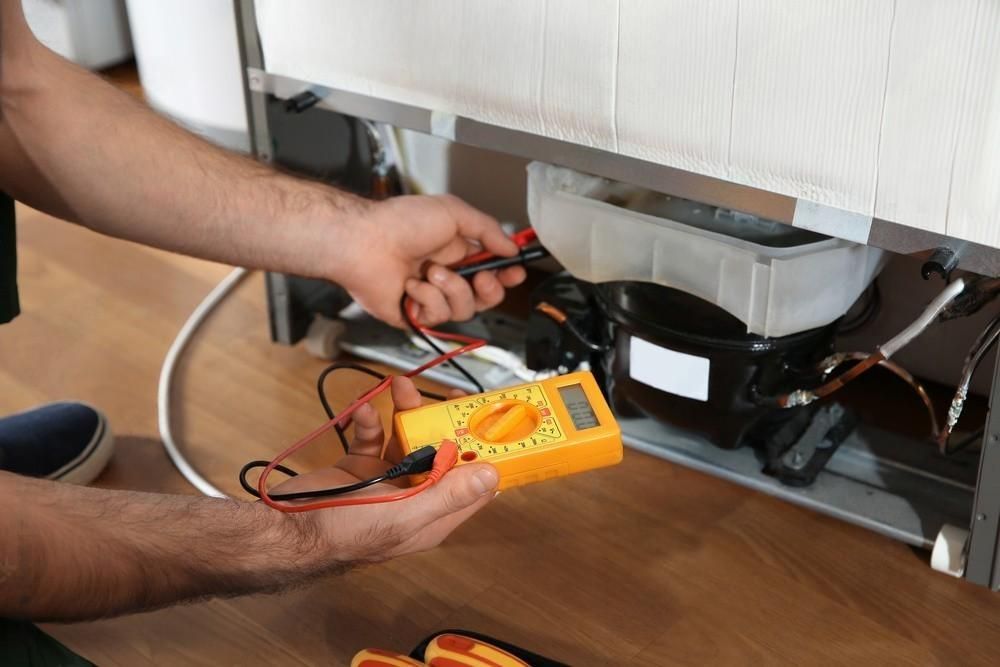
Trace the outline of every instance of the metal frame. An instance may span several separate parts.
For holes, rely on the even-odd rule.
[[[959,255],[961,268],[992,276],[1000,275],[1000,250],[884,220],[821,206],[825,227],[814,225],[815,219],[801,214],[816,205],[795,198],[638,159],[439,112],[321,86],[265,72],[258,34],[254,0],[234,0],[245,74],[244,79],[253,150],[259,159],[270,162],[272,158],[266,106],[267,95],[285,99],[309,90],[319,98],[318,106],[327,110],[439,136],[459,143],[539,160],[709,204],[740,210],[773,220],[845,238],[897,253],[921,257],[938,248],[947,247]],[[1000,358],[991,385],[989,416],[979,465],[964,575],[967,580],[1000,591]],[[268,280],[269,303],[272,310],[272,323],[287,305],[287,290],[282,285],[283,276],[272,274]],[[278,321],[273,337],[280,342],[291,342]],[[691,466],[692,462],[677,456],[677,460]],[[714,464],[709,462],[702,465],[708,471]]]
[[[455,115],[327,87],[296,79],[267,73],[263,69],[251,67],[247,76],[253,94],[266,94],[286,99],[308,90],[319,98],[318,108],[438,136],[462,144],[542,161],[720,207],[735,209],[773,220],[876,247],[896,253],[925,258],[938,248],[948,248],[958,255],[960,268],[985,275],[1000,276],[1000,249],[906,226],[895,222],[851,212],[740,184],[594,148],[489,124]]]
[[[1000,356],[994,369],[989,404],[989,410],[980,459],[967,552],[966,567],[964,575],[966,579],[980,585],[987,586],[993,590],[1000,590],[1000,390]]]
[[[254,1],[250,0],[234,0],[234,7],[243,77],[244,93],[248,122],[251,153],[268,164],[272,161],[271,138],[267,116],[267,94],[260,90],[260,82],[253,73],[263,70],[263,56],[258,35]],[[291,292],[287,275],[268,272],[265,279],[272,340],[291,345],[294,341],[291,329]]]

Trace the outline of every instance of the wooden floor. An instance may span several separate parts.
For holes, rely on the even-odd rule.
[[[94,623],[46,628],[73,649],[101,665],[346,665],[355,651],[370,645],[404,651],[435,629],[459,627],[488,633],[575,665],[854,664],[997,664],[1000,659],[1000,596],[930,571],[924,554],[871,533],[642,454],[627,452],[624,463],[615,468],[506,492],[436,551],[355,572],[282,595],[210,602]],[[21,208],[19,223],[23,316],[0,330],[0,413],[55,399],[78,398],[102,407],[111,418],[120,446],[101,486],[183,493],[193,492],[170,466],[158,443],[155,412],[156,380],[163,355],[185,316],[228,269],[107,239]],[[262,279],[251,278],[211,319],[184,362],[179,378],[177,428],[196,464],[225,489],[237,493],[236,472],[245,460],[266,456],[316,425],[322,415],[312,390],[319,363],[300,348],[277,347],[268,341]],[[340,401],[355,396],[366,381],[360,378],[335,387]],[[312,465],[335,459],[335,445],[312,453]]]

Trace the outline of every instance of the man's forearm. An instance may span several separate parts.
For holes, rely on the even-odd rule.
[[[210,596],[276,590],[314,575],[340,567],[334,559],[323,563],[325,556],[303,515],[286,515],[255,503],[204,498],[103,490],[30,479],[0,472],[0,492],[7,500],[0,516],[0,618],[27,618],[35,620],[80,620],[145,609]]]
[[[19,13],[9,8],[18,0],[0,0],[5,3],[2,82],[3,117],[0,125],[0,188],[35,206],[115,236],[179,252],[235,264],[321,276],[329,266],[329,246],[337,243],[341,223],[366,205],[362,200],[324,186],[282,175],[250,159],[224,151],[179,128],[104,81],[49,52],[28,34]]]

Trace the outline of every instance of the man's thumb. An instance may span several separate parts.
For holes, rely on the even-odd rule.
[[[416,513],[411,518],[425,525],[443,517],[464,510],[483,498],[495,495],[498,482],[498,474],[493,466],[486,464],[469,464],[455,467],[447,473],[435,484],[425,491],[417,495],[413,502],[408,503],[408,511]]]

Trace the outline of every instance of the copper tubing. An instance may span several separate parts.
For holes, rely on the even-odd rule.
[[[833,393],[871,368],[886,360],[881,351],[878,351],[865,357],[858,363],[842,374],[811,391],[818,398],[823,398]]]
[[[833,393],[871,368],[881,363],[885,358],[880,350],[866,356],[858,363],[840,375],[814,389],[806,390],[800,390],[778,397],[778,405],[783,408],[809,404],[818,399],[823,398]]]
[[[885,359],[878,363],[882,367],[891,372],[904,381],[917,393],[926,408],[931,428],[931,438],[935,440],[939,437],[939,425],[936,415],[934,406],[926,390],[916,378],[900,365],[890,360]],[[854,360],[858,362],[869,357],[869,353],[861,352],[839,353],[834,355],[825,362],[826,368],[831,371],[846,361]]]
[[[965,290],[966,284],[963,278],[958,278],[947,286],[932,300],[912,323],[884,344],[880,345],[875,352],[865,357],[847,371],[815,389],[800,389],[777,398],[777,404],[783,408],[806,405],[833,393],[866,371],[892,356],[919,335],[938,318],[942,311]]]
[[[567,319],[567,315],[560,309],[543,301],[536,305],[535,309],[544,314],[560,325],[566,324]]]

